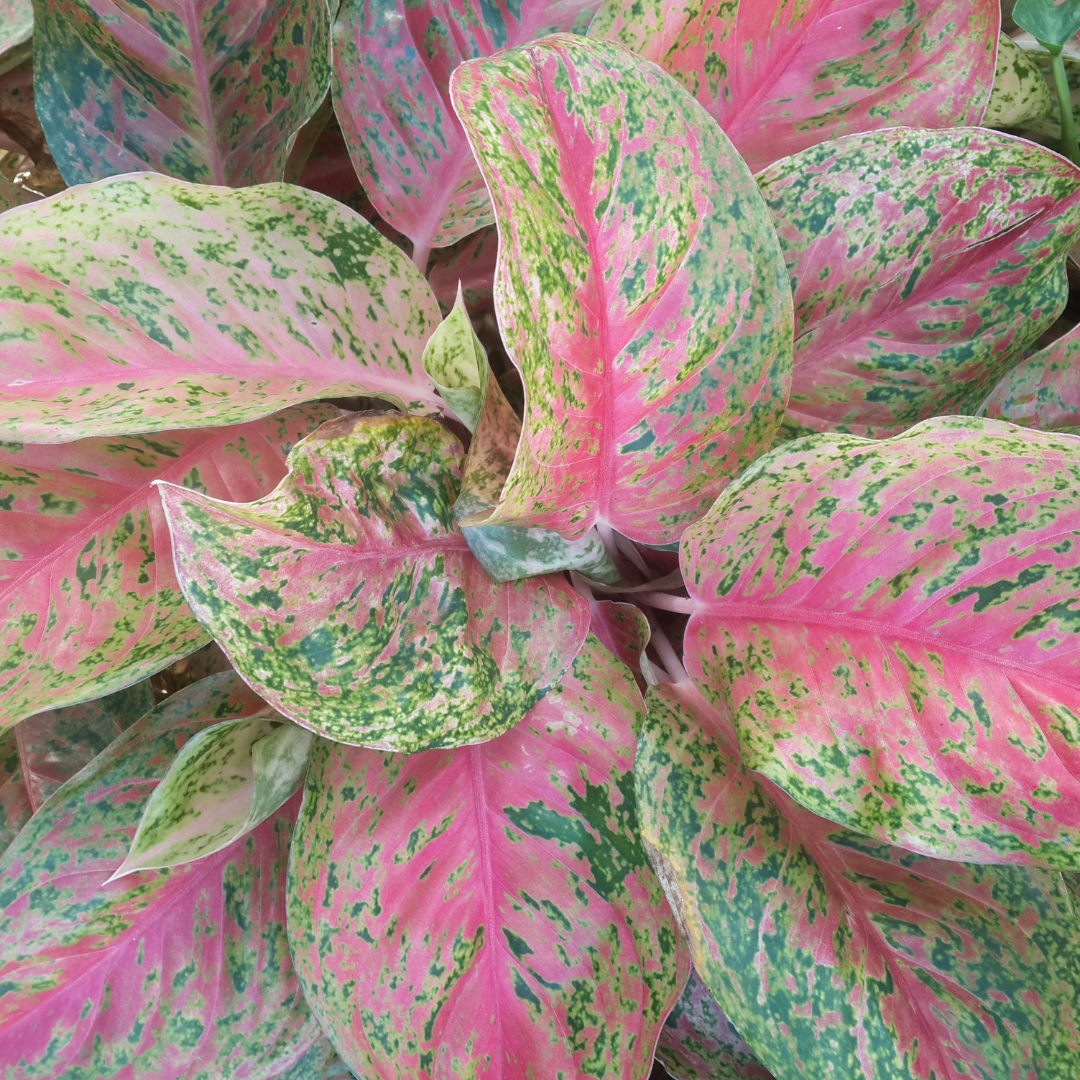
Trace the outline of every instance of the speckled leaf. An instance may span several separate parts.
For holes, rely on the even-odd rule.
[[[493,225],[474,233],[454,246],[434,251],[428,265],[427,279],[441,306],[448,310],[453,306],[460,285],[465,304],[471,316],[492,312],[494,305],[494,279],[498,250],[497,228]]]
[[[152,482],[160,478],[216,496],[253,500],[271,489],[285,475],[285,455],[294,443],[339,411],[326,404],[296,406],[267,419],[229,428],[83,440],[58,447],[0,443],[0,728],[46,708],[63,706],[108,694],[156,672],[203,645],[208,638],[185,604],[173,571],[168,532]]]
[[[969,1080],[973,1077],[1073,1080],[1080,1054],[1075,998],[1080,972],[1080,918],[1060,874],[1027,867],[974,865],[927,859],[838,827],[800,807],[769,781],[741,767],[728,718],[684,685],[649,689],[647,719],[638,744],[635,778],[643,841],[688,926],[695,966],[720,1006],[777,1080]]]
[[[423,355],[424,369],[451,410],[470,432],[475,432],[484,403],[490,371],[486,352],[477,337],[465,305],[460,283],[454,305],[450,313],[434,332],[425,347]]]
[[[182,748],[146,804],[128,854],[112,876],[113,880],[141,870],[177,866],[216,853],[252,831],[300,789],[306,770],[313,733],[281,719],[272,709],[265,709],[266,717],[227,721],[199,731]]]
[[[420,263],[426,261],[426,249],[448,246],[492,222],[491,202],[459,121],[450,102],[449,84],[452,71],[462,62],[554,32],[586,28],[599,0],[347,0],[343,0],[334,27],[334,104],[356,171],[379,214],[413,242]]]
[[[773,1080],[772,1075],[761,1064],[718,1006],[696,972],[691,970],[690,979],[681,997],[665,1022],[657,1046],[657,1057],[673,1080]]]
[[[99,699],[36,714],[22,721],[14,728],[22,766],[22,776],[35,812],[63,783],[71,778],[153,707],[157,699],[148,679]]]
[[[988,417],[1046,431],[1066,431],[1080,434],[1080,328],[1075,328],[1006,373],[985,401],[979,413]]]
[[[805,0],[797,5],[787,0],[632,0],[606,0],[589,30],[590,36],[617,41],[672,73],[716,119],[754,170],[827,139],[904,124],[926,128],[941,128],[980,123],[993,83],[1000,16],[999,0]]]
[[[268,185],[236,191],[198,186],[150,173],[106,180],[0,216],[0,347],[3,351],[5,382],[0,389],[0,436],[53,443],[86,436],[243,422],[308,399],[362,394],[385,397],[410,410],[437,411],[441,404],[420,363],[423,346],[440,319],[438,306],[429,288],[401,251],[355,213],[328,197],[287,185]]]
[[[1013,19],[1021,28],[1035,36],[1038,41],[1051,46],[1061,47],[1070,41],[1080,28],[1080,0],[1016,0],[1012,14]]]
[[[0,0],[0,72],[5,72],[29,59],[33,48],[33,0]]]
[[[183,743],[210,723],[255,712],[264,705],[233,672],[198,682],[157,706],[45,804],[0,860],[0,1029],[0,1072],[24,1080],[62,1076],[66,1080],[154,1077],[163,1080],[268,1080],[296,1061],[322,1036],[301,995],[288,950],[285,922],[285,869],[299,795],[240,843],[195,864],[102,884],[124,857],[146,801]]]
[[[174,546],[178,576],[189,604],[248,682],[280,712],[305,727],[338,741],[407,751],[480,742],[513,726],[562,677],[586,636],[589,615],[585,601],[557,574],[510,584],[496,584],[481,569],[455,525],[450,506],[459,486],[463,449],[456,437],[432,420],[391,415],[354,414],[326,424],[289,455],[289,475],[271,495],[247,505],[222,502],[167,484],[161,488]]]
[[[240,186],[280,180],[295,135],[320,104],[330,82],[329,17],[326,0],[118,0],[104,8],[94,0],[34,0],[37,108],[49,142],[67,184],[82,184],[115,174],[151,170],[197,183]]]
[[[23,777],[18,747],[14,729],[0,733],[0,856],[12,842],[29,819],[33,811],[28,790]]]
[[[514,461],[521,434],[521,423],[495,378],[485,378],[483,408],[465,460],[461,489],[453,506],[454,516],[471,551],[490,576],[497,581],[512,581],[536,575],[568,569],[576,570],[591,579],[615,585],[622,579],[595,528],[574,540],[567,540],[555,530],[514,525],[487,524],[497,505]]]
[[[682,561],[692,611],[684,642],[686,668],[710,702],[724,701],[733,715],[744,759],[809,809],[851,828],[929,855],[975,862],[1028,862],[1065,869],[1080,865],[1080,438],[1025,430],[995,421],[959,417],[929,420],[881,444],[841,435],[805,438],[759,460],[683,538]]]
[[[975,412],[997,380],[1055,320],[1067,298],[1065,258],[1080,226],[1080,170],[1047,150],[1011,136],[979,129],[936,132],[896,129],[851,137],[812,148],[772,166],[758,177],[779,236],[794,292],[796,328],[794,372],[785,428],[794,434],[835,429],[878,438],[893,434],[930,415]]]
[[[706,510],[728,479],[770,443],[785,402],[790,375],[791,301],[768,213],[746,168],[722,133],[674,80],[615,45],[564,36],[461,66],[453,76],[453,95],[493,195],[501,235],[495,301],[506,349],[523,374],[526,402],[522,439],[499,506],[488,523],[550,528],[573,540],[599,522],[642,542],[669,543]]]
[[[646,682],[642,673],[643,661],[647,664],[645,653],[651,634],[648,620],[640,608],[631,603],[595,599],[590,601],[590,628],[604,646],[626,665],[634,674],[642,691]]]
[[[481,746],[407,756],[321,743],[315,749],[290,863],[289,937],[306,996],[327,1033],[354,1071],[371,1080],[467,1077],[477,1080],[516,1077],[641,1080],[648,1076],[659,1027],[680,993],[689,965],[670,912],[638,840],[633,790],[634,721],[641,718],[642,700],[629,671],[590,636],[564,682],[511,731]]]
[[[1023,127],[1030,123],[1043,120],[1050,116],[1052,109],[1052,96],[1038,64],[1010,38],[1003,34],[1000,39],[993,89],[982,123],[988,127],[1011,128]]]

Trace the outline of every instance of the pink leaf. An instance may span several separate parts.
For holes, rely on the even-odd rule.
[[[646,718],[635,761],[635,778],[643,839],[668,893],[687,924],[696,969],[763,1065],[777,1077],[822,1080],[970,1080],[971,1076],[1068,1080],[1074,1075],[1080,1047],[1075,1001],[1080,971],[1080,920],[1061,874],[1020,866],[980,866],[925,858],[837,826],[801,808],[770,782],[742,766],[726,711],[712,708],[686,684],[649,689]]]
[[[289,956],[285,923],[285,873],[299,795],[240,842],[199,862],[167,871],[149,871],[103,886],[125,856],[145,802],[185,740],[217,720],[251,714],[265,707],[234,673],[224,673],[185,689],[153,710],[46,803],[0,860],[0,1028],[0,1069],[11,1076],[178,1080],[199,1076],[270,1080],[322,1038],[303,1000]]]
[[[0,319],[5,327],[4,382],[0,390],[0,438],[56,443],[88,436],[230,424],[256,419],[301,401],[361,394],[387,398],[408,411],[438,412],[440,402],[420,363],[424,345],[439,321],[439,308],[428,286],[403,253],[354,212],[326,196],[283,184],[234,191],[189,184],[159,175],[137,173],[82,186],[0,216]]]
[[[382,217],[411,240],[418,251],[449,246],[492,222],[490,200],[459,121],[450,103],[450,75],[461,62],[524,43],[549,33],[585,27],[599,0],[528,0],[484,2],[480,0],[343,0],[334,27],[334,105],[357,171],[370,199]]]
[[[588,605],[557,573],[503,584],[491,580],[471,553],[450,511],[460,483],[463,447],[454,435],[432,420],[371,413],[350,415],[324,425],[289,456],[289,474],[273,493],[249,505],[224,502],[167,484],[160,489],[173,539],[177,574],[191,607],[248,682],[280,712],[297,723],[337,741],[407,751],[485,741],[509,729],[563,676],[588,633]]]
[[[349,1065],[362,1076],[389,1080],[468,1076],[481,1080],[527,1076],[579,1078],[604,1076],[641,1080],[649,1075],[657,1032],[684,984],[689,967],[670,912],[638,840],[633,795],[634,726],[641,721],[642,701],[629,671],[590,636],[566,680],[510,732],[480,746],[403,756],[321,742],[314,753],[291,860],[289,926],[295,961],[312,1008]]]
[[[94,0],[37,0],[34,39],[38,112],[66,182],[75,185],[131,171],[152,170],[193,182],[240,187],[280,179],[294,135],[317,108],[329,85],[329,21],[326,0],[158,0],[154,3],[109,4],[105,10]]]
[[[454,73],[453,96],[494,198],[501,245],[496,281],[496,306],[506,349],[524,376],[526,407],[521,442],[499,506],[485,523],[550,528],[573,540],[599,522],[645,543],[669,543],[706,510],[730,477],[770,443],[787,396],[791,345],[790,292],[766,207],[749,173],[717,126],[674,80],[615,45],[562,36],[464,65]]]
[[[225,497],[254,498],[268,491],[285,473],[284,459],[289,447],[337,410],[325,404],[295,407],[269,418],[236,427],[85,440],[60,446],[0,445],[0,547],[6,557],[0,564],[0,638],[6,663],[0,677],[0,727],[35,712],[102,696],[148,676],[203,645],[208,638],[186,606],[174,576],[167,527],[151,483],[159,478]]]
[[[999,0],[810,0],[796,5],[784,0],[743,0],[707,4],[668,0],[606,0],[589,30],[590,36],[619,42],[673,74],[716,119],[754,170],[817,143],[847,134],[901,125],[938,129],[980,123],[994,80],[1000,13]]]
[[[683,538],[682,561],[692,612],[684,643],[686,669],[709,700],[731,709],[746,764],[767,776],[809,809],[853,829],[931,856],[983,863],[1031,863],[1065,870],[1080,867],[1080,437],[1038,433],[994,421],[958,417],[929,420],[890,440],[874,443],[848,436],[814,436],[788,445],[759,460]]]
[[[886,437],[934,414],[975,412],[991,388],[1055,320],[1068,298],[1065,259],[1080,224],[1080,169],[1033,143],[978,128],[935,132],[902,128],[853,136],[814,147],[770,166],[758,176],[787,263],[795,305],[796,332],[793,379],[785,426],[792,435],[834,429],[874,437]]]
[[[1075,327],[1062,337],[1006,373],[987,398],[980,411],[983,416],[1041,430],[1062,430],[1080,434],[1080,327]]]

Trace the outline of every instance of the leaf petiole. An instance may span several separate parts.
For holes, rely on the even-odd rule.
[[[1065,68],[1062,47],[1051,47],[1053,77],[1058,98],[1061,121],[1062,141],[1064,154],[1075,164],[1080,165],[1080,143],[1078,143],[1076,123],[1072,108],[1072,101]]]

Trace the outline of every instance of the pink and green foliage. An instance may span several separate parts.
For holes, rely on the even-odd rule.
[[[880,1080],[966,1080],[973,1076],[1070,1080],[1080,1055],[1074,991],[1080,977],[1080,920],[1060,873],[1018,866],[982,866],[929,859],[842,828],[799,807],[780,789],[742,765],[727,712],[711,708],[691,685],[651,688],[634,770],[642,834],[671,899],[687,923],[696,968],[723,1010],[777,1080],[843,1080],[865,1076]]]
[[[0,216],[0,339],[7,378],[0,390],[0,436],[36,442],[60,442],[87,436],[244,422],[313,398],[363,394],[385,397],[407,409],[436,411],[440,403],[418,360],[440,316],[431,290],[401,252],[358,215],[330,198],[290,186],[271,185],[234,191],[189,184],[153,174],[139,174],[74,188],[48,201]]]
[[[237,186],[280,180],[293,136],[317,108],[329,84],[329,19],[326,0],[122,0],[104,8],[93,0],[34,0],[35,51],[37,111],[57,162],[68,184],[85,183],[115,174],[149,169],[192,182]]]
[[[1022,862],[1065,869],[1080,867],[1080,440],[973,418],[932,419],[880,444],[840,435],[802,439],[759,460],[682,539],[682,564],[692,611],[684,642],[687,669],[706,698],[731,710],[744,760],[809,809],[855,830],[933,856],[983,863]]]
[[[155,705],[155,695],[149,681],[145,680],[103,698],[36,714],[15,725],[14,732],[21,763],[22,778],[35,812],[63,784],[87,765],[127,729]]]
[[[0,0],[0,70],[6,71],[22,62],[32,54],[33,22],[33,0]]]
[[[185,604],[174,574],[167,526],[152,484],[160,479],[220,497],[254,499],[270,490],[285,474],[285,456],[294,443],[339,411],[322,403],[294,407],[266,419],[235,427],[80,440],[63,446],[0,444],[0,602],[4,662],[0,670],[0,728],[36,712],[102,696],[148,676],[206,643],[208,637]]]
[[[0,856],[4,852],[29,820],[33,811],[28,789],[24,779],[14,728],[0,734]]]
[[[692,971],[686,987],[679,1001],[666,1020],[657,1045],[657,1057],[673,1080],[773,1080],[772,1076],[760,1063],[716,1004],[709,991],[696,972]]]
[[[513,730],[482,745],[408,756],[322,743],[314,753],[290,865],[289,926],[295,961],[311,1006],[348,1064],[361,1076],[385,1078],[607,1077],[641,1080],[648,1076],[658,1030],[685,983],[689,962],[638,837],[633,786],[634,722],[640,723],[643,702],[630,672],[590,636],[566,679]]]
[[[289,455],[289,474],[273,493],[251,504],[229,504],[170,484],[161,487],[182,588],[195,613],[249,683],[285,716],[320,734],[347,743],[407,751],[468,744],[492,738],[515,724],[565,673],[588,631],[588,604],[556,574],[507,584],[493,581],[480,567],[453,520],[451,505],[457,493],[464,450],[457,438],[431,419],[357,413],[328,423]]]
[[[411,240],[421,262],[420,252],[451,245],[492,222],[491,202],[460,122],[450,102],[450,74],[463,62],[555,32],[586,29],[599,0],[407,0],[342,0],[334,26],[334,98],[336,111],[357,172],[372,203],[383,218]]]
[[[590,36],[617,41],[674,75],[714,117],[754,170],[815,144],[845,135],[906,124],[930,129],[980,123],[992,87],[1000,19],[999,0],[810,0],[796,5],[785,0],[631,0],[605,0],[590,29]]]
[[[1080,433],[1080,328],[1073,329],[1005,374],[986,399],[980,410],[981,415],[1040,430]]]
[[[782,262],[763,201],[746,168],[721,132],[672,79],[611,44],[558,35],[523,49],[464,64],[453,74],[453,95],[494,200],[501,246],[494,293],[504,342],[525,383],[526,410],[520,445],[498,506],[486,523],[546,527],[575,538],[597,523],[648,543],[670,543],[707,508],[729,478],[771,442],[785,403],[791,364],[791,302]]]
[[[931,415],[975,412],[1003,372],[1022,358],[1059,314],[1067,299],[1065,260],[1080,225],[1080,170],[1049,151],[1011,136],[977,129],[930,132],[900,128],[822,144],[778,162],[758,175],[788,267],[795,306],[794,371],[785,425],[790,434],[837,430],[875,437],[890,436]]]
[[[47,802],[0,859],[0,1023],[0,1063],[6,1075],[24,1078],[63,1076],[72,1080],[106,1080],[137,1077],[272,1080],[322,1037],[305,1003],[288,954],[285,920],[285,871],[299,795],[243,840],[212,857],[168,871],[151,871],[103,885],[125,856],[145,802],[186,740],[215,721],[255,713],[265,706],[234,673],[222,673],[184,690],[151,711]]]
[[[459,284],[462,289],[464,302],[470,314],[475,317],[494,310],[494,280],[498,249],[497,228],[493,225],[475,233],[451,247],[433,252],[427,271],[428,281],[443,310],[449,310],[455,304]]]

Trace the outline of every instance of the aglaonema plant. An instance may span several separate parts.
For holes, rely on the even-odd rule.
[[[662,1069],[677,1080],[1074,1080],[1080,1073],[1080,435],[1078,329],[1060,332],[1080,218],[1080,169],[1047,149],[988,128],[1044,109],[1042,87],[1002,41],[992,0],[666,3],[403,4],[378,0],[123,5],[109,16],[83,0],[34,0],[0,9],[0,63],[22,64],[32,22],[36,115],[69,189],[44,200],[12,179],[0,222],[0,928],[0,1071],[7,1080],[527,1080],[644,1080]],[[1069,6],[1042,5],[1063,34]]]

